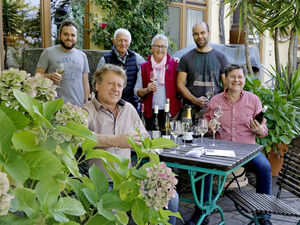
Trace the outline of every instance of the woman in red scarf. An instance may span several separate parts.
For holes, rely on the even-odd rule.
[[[181,107],[181,103],[180,99],[176,90],[177,64],[169,55],[167,52],[168,46],[168,40],[166,36],[161,34],[157,34],[152,40],[151,47],[152,45],[152,54],[148,57],[148,61],[142,64],[140,69],[135,87],[135,92],[138,97],[141,98],[145,108],[146,130],[152,130],[152,126],[154,117],[154,109],[157,104],[159,111],[158,116],[160,129],[164,124],[164,107],[166,102],[166,98],[170,100],[170,113],[172,118],[176,116],[179,111]]]

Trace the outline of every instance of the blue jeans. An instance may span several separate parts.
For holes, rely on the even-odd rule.
[[[174,197],[172,198],[171,199],[168,204],[168,210],[172,211],[174,213],[178,211],[179,199],[178,193],[176,192]],[[176,223],[176,219],[178,218],[174,216],[170,216],[169,219],[169,221],[168,221],[171,225],[175,225]]]

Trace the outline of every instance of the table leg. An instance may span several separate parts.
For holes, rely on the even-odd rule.
[[[197,225],[200,225],[206,216],[216,209],[218,210],[221,216],[221,222],[218,224],[225,224],[225,219],[224,214],[222,210],[216,203],[221,194],[226,180],[226,176],[213,174],[209,173],[200,173],[200,174],[194,171],[190,170],[189,171],[191,184],[192,192],[195,203],[203,213],[198,222]],[[209,176],[210,178],[209,188],[208,193],[208,200],[204,202],[204,198],[205,192],[204,193],[205,182],[205,177],[206,177]],[[214,197],[212,193],[213,189],[214,176],[218,177],[217,178],[217,192],[215,196]],[[196,188],[196,182],[200,182],[200,193],[197,193]]]

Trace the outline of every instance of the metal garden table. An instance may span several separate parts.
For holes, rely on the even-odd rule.
[[[189,144],[184,148],[178,149],[174,152],[175,149],[164,149],[160,156],[160,160],[165,162],[170,167],[187,170],[190,176],[190,181],[193,195],[193,199],[187,199],[181,198],[181,200],[196,204],[203,212],[201,217],[197,224],[200,225],[206,215],[210,214],[213,210],[217,209],[221,216],[221,221],[218,225],[225,224],[225,219],[223,211],[217,204],[218,199],[222,193],[226,178],[230,174],[240,167],[244,165],[259,154],[263,147],[259,145],[249,144],[234,142],[215,140],[215,146],[211,146],[212,142],[212,139],[204,138],[204,145],[206,149],[231,150],[235,152],[236,157],[210,156],[203,155],[199,158],[187,157],[185,153],[200,144],[200,138],[194,139],[194,144]],[[204,202],[204,182],[206,176],[210,176],[209,193],[208,201]],[[214,178],[217,180],[217,192],[215,196],[212,195]],[[201,185],[201,190],[198,196],[196,192],[196,187],[195,183],[199,181]]]

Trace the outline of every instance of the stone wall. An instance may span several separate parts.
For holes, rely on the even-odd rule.
[[[28,48],[24,50],[22,57],[22,64],[21,69],[25,70],[26,71],[32,75],[34,75],[39,58],[43,50],[42,48]],[[90,83],[91,83],[93,76],[94,73],[97,67],[98,63],[100,59],[108,50],[81,50],[86,53],[88,59],[90,71],[89,76]]]

